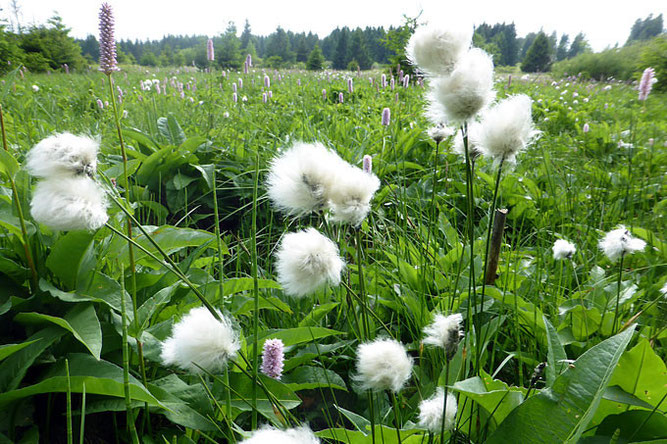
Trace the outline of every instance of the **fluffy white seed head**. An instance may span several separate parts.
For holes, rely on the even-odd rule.
[[[87,175],[92,178],[96,171],[99,142],[93,138],[82,136],[78,136],[65,132],[47,137],[34,146],[28,153],[26,157],[26,167],[30,175],[41,178],[48,178],[58,176],[80,176]]]
[[[432,127],[427,130],[427,135],[437,143],[441,142],[448,137],[455,133],[451,128],[449,128],[443,123],[438,123]]]
[[[614,262],[625,253],[631,254],[637,251],[641,251],[646,247],[646,242],[640,239],[632,237],[631,233],[622,225],[618,228],[607,233],[599,242],[599,247],[610,260]]]
[[[435,394],[429,399],[421,401],[419,405],[419,425],[433,433],[438,433],[441,431],[443,416],[443,409],[445,408],[444,399],[444,389],[438,388]],[[456,397],[448,391],[446,408],[444,418],[445,419],[444,430],[450,430],[453,428],[457,411],[457,404]]]
[[[329,206],[332,212],[332,220],[338,222],[347,223],[353,226],[359,226],[367,216],[370,210],[370,203],[375,193],[380,186],[380,182],[376,175],[372,173],[368,173],[357,167],[346,163],[337,168],[335,183],[329,190],[327,194]]]
[[[539,133],[534,128],[531,113],[532,101],[527,95],[516,95],[503,100],[488,110],[483,116],[479,141],[484,154],[489,156],[498,161],[502,160],[514,162],[517,154],[523,150],[535,137]]]
[[[368,343],[363,343],[358,346],[356,366],[357,373],[355,379],[363,390],[372,390],[376,391],[389,390],[397,393],[409,379],[412,371],[413,361],[402,344],[392,339],[377,339]]]
[[[447,75],[451,73],[456,63],[469,48],[471,44],[473,27],[449,27],[426,26],[418,28],[409,41],[406,50],[409,61],[426,73],[432,75]]]
[[[278,281],[287,295],[299,298],[313,293],[328,283],[335,286],[339,285],[344,262],[340,257],[337,246],[329,239],[312,227],[298,232],[288,233],[283,237],[276,253]]]
[[[491,103],[495,95],[493,88],[493,64],[491,56],[479,48],[472,48],[459,61],[450,76],[442,77],[432,80],[432,90],[429,96],[430,102],[436,102],[443,106],[443,111],[447,122],[461,122],[469,120]]]
[[[240,442],[240,444],[319,444],[320,440],[313,433],[308,426],[301,426],[301,427],[284,430],[275,429],[274,427],[265,426],[253,432],[250,437]]]
[[[336,176],[337,167],[345,162],[338,155],[320,143],[304,143],[298,142],[283,154],[272,161],[267,181],[268,194],[270,199],[276,208],[290,215],[301,216],[320,209],[327,204],[327,191],[333,186]]]
[[[201,372],[201,368],[212,373],[217,373],[225,368],[229,359],[233,359],[240,347],[240,343],[237,332],[234,330],[231,319],[219,313],[222,320],[218,321],[205,307],[199,307],[191,310],[178,322],[173,326],[172,335],[162,343],[161,359],[165,365],[173,365],[187,371],[197,374]]]
[[[461,313],[457,313],[447,316],[440,314],[436,314],[432,323],[424,328],[425,339],[423,341],[424,344],[440,347],[444,349],[448,360],[456,353],[458,345],[462,335],[462,325],[463,319]]]
[[[566,240],[562,239],[557,239],[552,248],[553,254],[553,258],[556,260],[571,259],[576,252],[576,248],[574,244]]]
[[[45,225],[54,230],[68,231],[73,230],[96,230],[105,224],[108,219],[106,209],[108,205],[104,192],[94,180],[86,176],[68,177],[63,176],[39,181],[36,185],[30,205],[30,213],[37,222]]]

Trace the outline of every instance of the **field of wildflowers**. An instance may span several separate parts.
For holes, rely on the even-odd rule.
[[[16,69],[1,79],[2,128],[0,222],[0,339],[0,442],[437,443],[608,443],[657,442],[667,438],[665,345],[667,338],[667,259],[666,231],[667,101],[651,91],[652,72],[647,70],[639,85],[533,75],[499,76],[485,51],[470,48],[469,32],[427,28],[418,30],[409,44],[410,60],[424,75],[410,77],[395,66],[386,71],[309,73],[256,68],[249,57],[242,72],[116,67],[112,10],[102,8],[100,71],[40,76]]]

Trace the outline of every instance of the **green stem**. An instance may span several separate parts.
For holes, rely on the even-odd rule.
[[[440,141],[436,142],[435,162],[432,181],[432,187],[431,206],[429,214],[429,228],[427,236],[426,246],[427,252],[431,245],[431,236],[435,237],[434,231],[437,230],[436,209],[437,208],[436,201],[437,192],[436,191],[438,167],[439,155],[439,149]],[[435,282],[435,261],[434,261],[432,282]],[[436,247],[434,244],[433,256],[437,258]],[[433,243],[437,245],[437,241]],[[426,269],[425,265],[423,268]]]
[[[483,274],[484,284],[482,285],[481,302],[481,306],[479,316],[483,316],[484,308],[485,294],[487,274],[489,272],[488,267],[491,235],[492,231],[495,212],[501,179],[502,170],[505,158],[503,157],[499,163],[492,202],[488,216],[489,220],[487,230],[484,264]],[[486,339],[486,332],[477,331],[477,334],[481,336],[481,341],[478,340],[476,358],[476,367],[479,368],[479,361],[481,357],[481,349]],[[495,274],[495,269],[491,271]]]
[[[371,334],[368,313],[369,313],[368,302],[366,296],[363,268],[363,249],[361,239],[361,229],[356,229],[357,258],[357,265],[359,284],[359,297],[362,302],[362,319],[364,330],[364,339],[366,340],[371,338]]]
[[[445,382],[443,390],[444,390],[444,394],[443,409],[441,421],[440,443],[444,443],[444,437],[446,417],[447,399],[448,392],[447,388],[449,376],[449,368],[450,370],[449,360],[446,361],[445,368]]]
[[[132,215],[112,194],[108,194],[114,203],[132,220],[142,233],[147,240],[151,243],[162,256],[166,262],[171,267],[171,271],[177,275],[193,292],[198,297],[202,303],[209,311],[216,320],[222,321],[219,314],[211,304],[207,301],[205,297],[194,284],[190,281],[173,260],[160,246],[135,218]],[[120,235],[147,254],[153,258],[161,262],[155,255],[130,238],[120,232],[107,223],[106,226],[116,233]]]
[[[129,357],[128,340],[127,317],[125,299],[125,290],[124,279],[121,279],[121,303],[122,325],[122,349],[123,371],[123,379],[125,399],[126,414],[128,431],[130,433],[133,444],[138,444],[139,442],[136,429],[134,422],[134,416],[132,412],[131,404],[129,376]]]
[[[622,274],[624,258],[625,253],[622,252],[619,265],[619,271],[617,285],[617,293],[613,324],[612,325],[612,335],[616,335],[616,326],[618,318],[620,297],[622,282]]]
[[[257,205],[259,174],[259,151],[256,152],[254,177],[252,219],[251,240],[251,252],[253,287],[254,310],[253,311],[253,364],[252,413],[252,429],[256,430],[258,417],[257,412],[257,389],[259,358],[258,341],[259,319],[259,292],[258,277],[257,254],[257,239],[256,235],[257,229]]]
[[[71,382],[68,359],[65,359],[65,366],[67,386],[66,399],[66,422],[67,444],[73,444],[72,416],[71,391]]]
[[[391,397],[394,409],[395,421],[396,422],[395,427],[397,435],[398,444],[402,444],[401,433],[401,425],[399,407],[396,395],[393,391],[390,391],[390,397]]]
[[[142,344],[140,340],[141,334],[138,323],[137,308],[136,268],[134,250],[132,243],[128,242],[128,248],[131,277],[131,289],[134,329],[134,337],[136,341],[141,375],[144,386],[148,385]],[[113,89],[113,82],[111,72],[107,76],[110,98],[114,114],[114,119],[120,146],[123,165],[124,197],[128,205],[131,201],[131,197],[127,166],[127,155],[123,138],[115,95]],[[127,222],[127,233],[129,239],[133,238],[132,223],[128,217]],[[145,419],[149,425],[150,421],[148,402],[144,404]]]
[[[469,149],[468,126],[466,121],[461,128],[463,141],[466,166],[466,177],[467,211],[468,238],[470,254],[469,288],[468,301],[468,325],[473,325],[479,340],[478,317],[473,324],[473,309],[476,315],[477,305],[477,298],[475,284],[474,253],[474,197],[473,178],[472,163],[470,158]],[[477,371],[480,369],[474,369]]]
[[[373,392],[370,390],[368,390],[369,409],[371,429],[372,440],[372,444],[375,444],[376,440],[375,431],[375,410],[374,405]]]
[[[7,173],[10,183],[12,191],[13,199],[15,203],[21,229],[23,240],[22,245],[23,243],[24,252],[26,256],[26,260],[31,271],[32,282],[32,290],[36,291],[38,287],[38,276],[32,255],[23,212],[16,186],[14,179],[9,173]],[[2,135],[2,143],[5,151],[9,152],[3,113],[2,105],[0,105],[0,127]]]
[[[85,417],[86,405],[86,387],[85,382],[83,382],[82,389],[82,393],[81,416],[80,424],[79,439],[79,443],[84,444]]]

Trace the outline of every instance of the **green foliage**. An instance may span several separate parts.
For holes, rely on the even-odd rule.
[[[643,48],[640,58],[640,68],[652,67],[655,71],[655,76],[657,83],[652,87],[657,91],[663,92],[667,91],[667,35],[663,35],[656,38]]]
[[[549,70],[551,65],[551,56],[552,58],[551,46],[547,37],[542,31],[536,37],[528,50],[521,66],[522,71],[527,72],[545,72]]]
[[[556,63],[552,68],[553,72],[559,75],[563,75],[566,73],[575,75],[581,73],[584,78],[601,80],[612,78],[623,80],[627,80],[633,77],[637,71],[640,64],[640,58],[646,44],[641,43],[619,48],[611,48],[598,53],[586,52],[573,58]]]
[[[124,418],[126,390],[142,442],[182,441],[239,442],[252,426],[251,399],[256,391],[260,422],[280,426],[308,422],[326,444],[372,441],[368,394],[358,391],[354,376],[357,345],[362,341],[360,283],[364,281],[373,337],[395,337],[405,344],[415,364],[410,380],[398,394],[403,429],[394,430],[393,407],[386,393],[374,394],[376,442],[426,443],[430,437],[418,424],[419,403],[444,386],[459,398],[455,430],[445,432],[445,440],[460,442],[601,442],[658,439],[664,426],[665,308],[660,290],[665,284],[664,176],[667,104],[658,90],[639,104],[634,86],[621,83],[525,76],[497,83],[498,96],[522,93],[533,97],[533,117],[541,138],[519,155],[516,165],[503,171],[497,206],[509,209],[496,282],[483,287],[484,246],[497,169],[489,159],[477,158],[473,174],[474,254],[468,250],[464,164],[448,138],[437,149],[425,132],[431,126],[423,114],[423,88],[378,89],[380,70],[367,72],[374,82],[358,81],[343,104],[333,102],[339,91],[346,91],[345,79],[316,72],[284,71],[272,76],[272,100],[262,103],[263,84],[255,72],[224,77],[218,71],[170,70],[167,96],[137,86],[146,79],[167,77],[164,69],[125,67],[113,80],[124,92],[120,120],[128,158],[129,184],[125,181],[111,107],[99,108],[95,100],[109,100],[100,73],[6,75],[0,92],[10,149],[0,153],[0,348],[0,431],[11,442],[22,442],[38,429],[43,442],[61,440],[67,386],[63,362],[69,360],[75,425],[86,389],[85,440],[127,441]],[[97,181],[141,222],[133,225],[135,274],[133,282],[127,241],[108,227],[91,232],[53,232],[33,221],[29,213],[33,182],[22,168],[27,150],[53,131],[100,134],[101,142]],[[382,185],[372,201],[370,216],[359,229],[363,264],[357,264],[357,231],[316,214],[295,220],[276,213],[265,197],[265,173],[275,155],[295,140],[321,141],[356,166],[369,153]],[[199,377],[161,364],[161,344],[185,313],[201,304],[193,289],[232,318],[241,336],[241,350],[226,373]],[[286,296],[276,278],[275,249],[284,234],[313,225],[335,240],[347,265],[343,284],[297,301]],[[424,328],[436,313],[461,313],[465,333],[451,362],[439,349],[422,344]],[[284,372],[279,382],[260,375],[261,385],[253,385],[253,317],[258,314],[258,345],[278,337],[286,343]],[[611,264],[597,248],[602,233],[623,223],[649,244],[645,250],[625,257],[619,286],[619,263]],[[128,384],[123,383],[121,302],[127,309],[130,353]],[[574,241],[578,250],[571,261],[554,261],[551,248],[556,237]],[[257,209],[258,277],[252,279],[252,205]],[[108,208],[110,226],[124,234],[127,219],[116,204]],[[392,124],[383,128],[378,117],[385,106],[392,110]],[[159,50],[166,57],[195,57],[194,51]],[[259,200],[253,202],[255,160],[259,160]],[[244,80],[237,103],[232,102],[231,81]],[[548,362],[543,378],[530,376],[539,362]],[[173,261],[192,286],[176,275],[161,253]],[[36,284],[32,280],[26,245],[38,272]],[[17,202],[24,209],[26,238],[18,216]],[[471,293],[470,264],[474,266],[476,296]],[[632,148],[618,147],[619,140],[634,143]],[[175,92],[182,82],[184,98]],[[129,185],[130,200],[121,197]],[[613,317],[618,297],[618,320]]]
[[[652,14],[648,14],[650,15],[644,19],[637,19],[631,29],[626,45],[639,40],[649,40],[659,35],[664,32],[663,23],[663,16],[660,14],[654,18]]]
[[[417,22],[419,17],[409,17],[405,15],[403,17],[403,25],[397,28],[391,29],[388,31],[383,41],[385,45],[390,52],[389,60],[391,66],[396,66],[400,65],[406,73],[412,73],[413,71],[412,65],[406,64],[407,57],[405,53],[406,46],[409,40],[417,28],[418,24]]]
[[[236,28],[233,22],[229,22],[228,26],[220,41],[218,41],[215,50],[215,58],[218,65],[222,68],[238,69],[242,66],[245,56],[240,52],[241,44],[239,39],[236,35]]]
[[[60,17],[55,16],[49,20],[48,25],[34,26],[19,36],[19,45],[24,54],[25,65],[31,70],[41,72],[48,69],[60,71],[65,63],[72,69],[81,69],[85,61],[81,55],[81,49],[69,35],[69,30],[64,26]]]
[[[316,45],[309,55],[306,65],[308,70],[315,71],[320,71],[323,67],[324,59],[321,51],[318,44]]]

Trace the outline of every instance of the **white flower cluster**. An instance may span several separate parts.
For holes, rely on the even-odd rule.
[[[409,60],[432,78],[428,96],[429,102],[426,113],[428,118],[436,125],[469,123],[468,130],[469,142],[474,141],[467,147],[472,158],[481,152],[497,161],[514,162],[516,155],[530,143],[538,133],[533,126],[531,115],[531,99],[524,95],[510,97],[489,108],[495,97],[493,86],[493,62],[491,56],[479,48],[471,48],[472,27],[463,28],[459,26],[439,27],[428,26],[415,31],[406,48]],[[458,152],[463,152],[464,148],[461,139],[454,144]],[[475,125],[474,119],[481,114],[481,124]],[[442,133],[434,133],[439,139],[433,138],[438,142],[442,140]]]
[[[632,254],[637,251],[643,251],[646,245],[646,242],[631,235],[630,231],[621,225],[618,229],[613,230],[607,233],[599,242],[599,247],[609,259],[610,261],[614,262],[619,258],[627,253]]]
[[[463,334],[461,325],[463,321],[462,315],[459,313],[446,316],[440,314],[436,314],[432,323],[424,328],[424,332],[426,336],[423,342],[425,344],[443,348],[448,360],[456,354],[459,342]]]
[[[276,254],[277,264],[278,281],[286,294],[299,298],[311,294],[328,283],[335,286],[340,283],[344,262],[340,257],[337,246],[329,239],[312,227],[302,231],[287,234],[283,237]]]
[[[444,418],[444,430],[449,430],[453,428],[457,409],[457,401],[455,396],[450,392],[447,393],[447,402],[445,407],[445,397],[443,388],[438,388],[435,393],[431,398],[421,401],[419,405],[419,425],[433,433],[439,433],[443,425],[443,409],[446,408]]]
[[[108,219],[106,211],[107,203],[104,192],[94,180],[97,165],[98,141],[88,137],[64,133],[51,136],[41,141],[30,150],[27,155],[26,168],[31,175],[41,179],[35,188],[31,202],[31,214],[36,221],[56,230],[95,230],[104,225]]]
[[[294,216],[301,216],[316,211],[329,209],[333,220],[359,226],[369,213],[371,200],[380,185],[379,179],[371,172],[367,172],[346,162],[335,153],[319,143],[297,143],[283,154],[272,161],[267,182],[269,198],[277,209]]]
[[[576,251],[576,248],[574,244],[566,240],[562,239],[557,239],[552,248],[553,254],[553,258],[556,260],[571,259]]]
[[[265,426],[251,433],[250,437],[240,442],[240,444],[319,444],[321,441],[314,434],[309,427],[305,426],[283,430],[276,429],[272,427]]]
[[[377,391],[389,390],[398,393],[411,376],[413,361],[402,344],[394,339],[377,339],[371,342],[358,345],[356,366],[357,372],[355,379],[360,385],[361,389]]]
[[[162,343],[161,358],[165,365],[174,365],[184,370],[197,374],[203,369],[213,373],[221,371],[226,367],[228,360],[234,358],[240,347],[240,340],[232,325],[232,321],[218,312],[221,320],[217,320],[206,307],[199,307],[191,310],[177,323],[173,327],[172,335]]]

